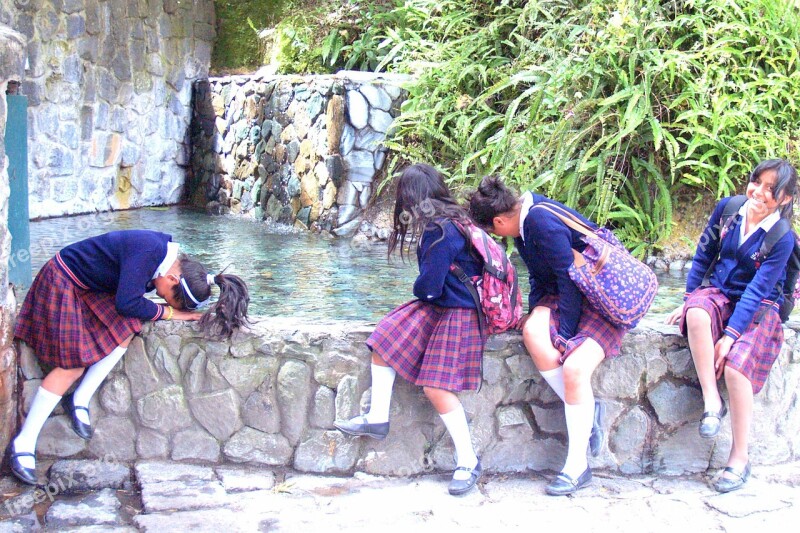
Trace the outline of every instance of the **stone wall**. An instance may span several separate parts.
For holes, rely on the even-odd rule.
[[[350,72],[341,72],[335,75],[298,77],[294,76],[238,76],[213,79],[196,83],[192,132],[192,174],[188,186],[192,203],[218,212],[244,214],[259,219],[267,218],[306,229],[332,230],[339,235],[352,235],[359,227],[358,215],[370,199],[376,177],[384,166],[387,151],[383,143],[403,99],[403,92],[399,87],[403,77]]]
[[[345,419],[367,409],[369,398],[369,354],[364,342],[374,325],[354,322],[307,323],[274,318],[257,320],[249,332],[237,332],[229,342],[206,341],[193,325],[177,322],[148,323],[90,405],[96,429],[92,441],[85,442],[72,433],[67,416],[57,413],[45,426],[39,440],[39,453],[61,457],[95,457],[125,461],[156,458],[190,462],[286,465],[302,471],[332,473],[362,472],[403,475],[453,467],[453,447],[446,430],[420,389],[398,378],[392,402],[390,435],[382,441],[345,436],[333,428],[334,418]],[[674,474],[702,471],[725,464],[730,444],[730,417],[725,417],[719,439],[700,439],[696,428],[703,407],[690,354],[677,329],[647,318],[625,338],[622,357],[602,363],[593,379],[596,395],[606,401],[608,438],[599,457],[590,459],[591,465],[611,472]],[[480,392],[460,393],[484,467],[495,472],[555,470],[561,467],[567,450],[563,406],[535,369],[516,332],[491,337],[484,362],[484,381]],[[800,322],[785,329],[787,343],[763,391],[756,398],[751,450],[752,461],[759,464],[779,463],[800,457],[799,405],[800,357],[796,334]],[[22,350],[20,366],[25,382],[24,400],[27,407],[42,375],[28,350]]]
[[[8,159],[5,150],[5,137],[7,116],[6,93],[9,81],[18,81],[22,79],[24,68],[25,40],[23,36],[0,24],[0,449],[4,450],[16,428],[16,391],[17,360],[12,341],[12,329],[15,312],[13,293],[8,290],[8,266],[11,243],[11,236],[8,230],[8,213],[9,191]]]
[[[215,31],[213,0],[5,0],[0,3],[0,22],[17,30],[27,38],[27,68],[21,91],[29,100],[29,135],[34,140],[29,155],[30,218],[175,203],[181,199],[189,157],[188,136],[192,81],[207,77]]]

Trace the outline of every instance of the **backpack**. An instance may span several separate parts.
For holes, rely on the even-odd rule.
[[[516,270],[501,245],[495,241],[483,230],[473,225],[463,225],[453,222],[470,244],[483,265],[482,274],[471,278],[454,262],[449,269],[466,285],[475,302],[478,313],[481,337],[485,339],[487,334],[494,334],[516,328],[522,316],[522,302],[517,280]]]
[[[786,278],[780,290],[783,294],[784,298],[780,306],[779,313],[782,322],[786,322],[795,305],[795,301],[800,295],[800,281],[797,276],[800,272],[800,238],[793,231],[789,222],[785,219],[781,218],[768,232],[759,250],[758,256],[761,263],[767,257],[775,244],[788,232],[792,231],[795,238],[795,244],[786,267]],[[726,205],[720,219],[720,240],[732,223],[735,216],[747,200],[746,195],[738,195],[731,198]],[[718,260],[719,254],[711,264],[705,275],[703,285],[707,284],[709,278]]]

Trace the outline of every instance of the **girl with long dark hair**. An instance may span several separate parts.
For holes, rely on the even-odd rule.
[[[395,374],[423,388],[425,394],[439,414],[455,445],[457,467],[449,486],[450,495],[464,494],[474,487],[481,474],[481,464],[473,448],[465,412],[456,394],[461,391],[478,389],[481,379],[481,361],[485,340],[481,336],[476,305],[468,289],[449,268],[455,263],[470,277],[480,275],[483,264],[470,253],[470,243],[457,226],[469,224],[470,220],[464,208],[458,205],[445,184],[440,173],[428,165],[416,164],[404,170],[398,180],[392,232],[389,241],[389,255],[399,248],[403,258],[406,242],[418,240],[416,251],[420,274],[414,283],[413,294],[418,298],[396,308],[381,320],[366,343],[372,353],[372,392],[369,412],[347,421],[336,421],[336,427],[347,434],[384,440],[389,431],[389,409]]]
[[[199,263],[179,253],[179,247],[168,234],[144,230],[128,230],[107,233],[72,244],[59,251],[38,273],[23,303],[14,331],[15,337],[29,345],[42,366],[52,369],[43,380],[35,395],[20,433],[11,443],[9,453],[12,472],[25,483],[36,484],[35,450],[39,432],[53,410],[61,401],[70,416],[73,430],[83,439],[90,439],[94,431],[89,416],[89,403],[96,390],[124,354],[133,336],[142,330],[142,320],[200,320],[199,325],[215,337],[225,337],[247,322],[248,291],[244,282],[236,276],[222,273],[212,275]],[[214,284],[220,287],[220,295],[205,314],[197,311],[209,302]],[[166,301],[166,305],[153,302],[143,295],[153,290]],[[64,395],[79,378],[81,382],[70,395]]]

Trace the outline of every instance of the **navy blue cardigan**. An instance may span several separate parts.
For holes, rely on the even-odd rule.
[[[557,345],[561,345],[575,335],[582,311],[583,295],[568,275],[568,269],[574,260],[573,249],[583,251],[587,245],[581,239],[582,234],[568,227],[554,214],[545,209],[532,209],[527,213],[520,213],[524,216],[523,229],[524,242],[522,236],[515,239],[516,246],[529,271],[530,291],[528,300],[530,312],[545,295],[558,295],[558,307],[560,318]],[[544,202],[558,206],[576,216],[591,228],[596,229],[596,225],[584,217],[580,213],[542,195],[533,194],[533,205]]]
[[[743,218],[736,214],[733,223],[721,241],[717,237],[721,218],[726,204],[730,201],[730,197],[721,200],[716,206],[700,239],[686,284],[686,297],[702,284],[706,271],[718,253],[720,257],[710,277],[710,283],[721,290],[735,305],[734,311],[727,324],[724,333],[734,339],[738,339],[752,321],[759,307],[763,303],[782,303],[783,297],[778,285],[785,280],[786,266],[794,246],[794,237],[791,231],[785,234],[773,247],[767,258],[757,268],[755,259],[767,232],[760,228],[753,233],[741,246],[737,248]]]
[[[58,254],[65,265],[88,290],[115,294],[116,309],[121,315],[146,320],[157,320],[162,316],[165,306],[159,305],[143,296],[152,289],[151,280],[157,269],[166,256],[168,243],[173,239],[170,235],[148,230],[126,230],[111,232],[83,240],[63,248]]]
[[[467,240],[450,220],[440,220],[441,227],[435,223],[431,223],[422,234],[417,251],[418,264],[420,273],[414,284],[413,293],[420,300],[444,307],[477,308],[467,287],[450,270],[450,264],[457,263],[469,277],[481,275],[482,271],[482,263],[468,251]],[[439,241],[443,234],[445,238]]]

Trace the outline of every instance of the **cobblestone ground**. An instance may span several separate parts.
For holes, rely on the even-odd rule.
[[[744,532],[793,529],[800,520],[800,463],[754,468],[752,477],[742,490],[723,495],[711,489],[712,476],[661,477],[649,476],[618,477],[596,472],[592,485],[569,497],[549,497],[543,492],[549,477],[536,474],[483,476],[478,489],[458,499],[447,494],[447,474],[434,474],[411,478],[388,478],[359,474],[349,477],[329,477],[272,470],[227,466],[200,466],[161,462],[140,462],[133,466],[79,460],[55,462],[42,489],[24,486],[9,477],[0,479],[0,532],[51,531],[103,531],[138,532],[207,531],[217,533],[268,531],[306,531],[319,526],[331,530],[413,531],[488,530],[535,530],[639,532],[711,531]]]

